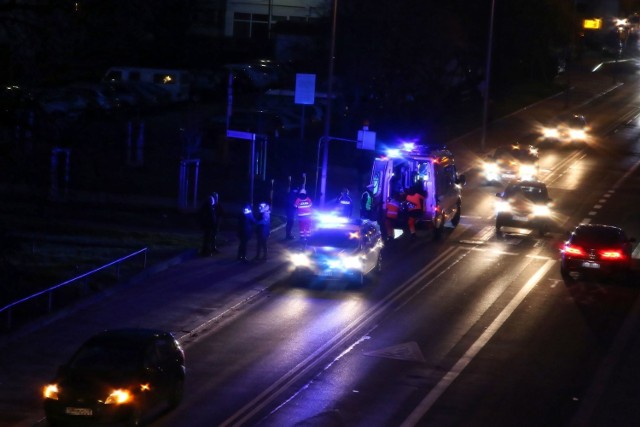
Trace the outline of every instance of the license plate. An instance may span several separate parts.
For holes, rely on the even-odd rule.
[[[92,410],[93,409],[87,408],[67,407],[65,409],[65,413],[69,415],[80,416],[91,416],[93,415]]]
[[[513,218],[513,220],[518,221],[526,222],[528,221],[528,217],[526,216],[518,216],[514,215]]]
[[[599,269],[600,268],[600,264],[599,263],[586,261],[582,263],[582,267],[587,268],[595,269]]]

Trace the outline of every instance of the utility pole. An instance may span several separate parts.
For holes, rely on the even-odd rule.
[[[325,116],[323,140],[324,144],[322,168],[322,175],[320,193],[320,206],[324,208],[326,192],[326,184],[327,176],[330,134],[331,114],[331,107],[333,95],[333,80],[334,66],[337,12],[338,0],[333,0],[333,8],[332,29],[330,47],[327,94],[327,106]]]

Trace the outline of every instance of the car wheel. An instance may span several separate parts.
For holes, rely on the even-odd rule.
[[[375,267],[373,272],[378,275],[379,274],[382,272],[383,266],[382,253],[379,253]]]
[[[452,225],[455,227],[459,224],[461,216],[461,205],[458,205],[455,214],[451,220]]]
[[[184,378],[177,378],[172,389],[168,399],[168,404],[171,409],[176,408],[181,402],[183,398],[184,394]]]
[[[434,219],[433,223],[434,229],[434,238],[437,240],[441,238],[443,233],[444,227],[444,216],[442,213],[438,213]]]

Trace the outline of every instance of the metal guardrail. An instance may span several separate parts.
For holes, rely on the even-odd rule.
[[[49,313],[53,310],[53,295],[55,291],[68,286],[95,274],[112,266],[116,266],[116,279],[119,279],[120,271],[120,266],[123,262],[141,254],[144,254],[143,269],[146,268],[148,248],[144,248],[116,260],[66,281],[11,303],[4,307],[0,308],[0,315],[6,314],[6,329],[10,331],[13,321],[13,310],[18,306],[42,296],[47,296],[47,305],[46,312]]]

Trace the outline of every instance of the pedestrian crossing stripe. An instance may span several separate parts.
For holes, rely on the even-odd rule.
[[[364,356],[382,357],[401,360],[425,362],[424,357],[417,343],[415,342],[408,342],[372,351],[364,352]]]

